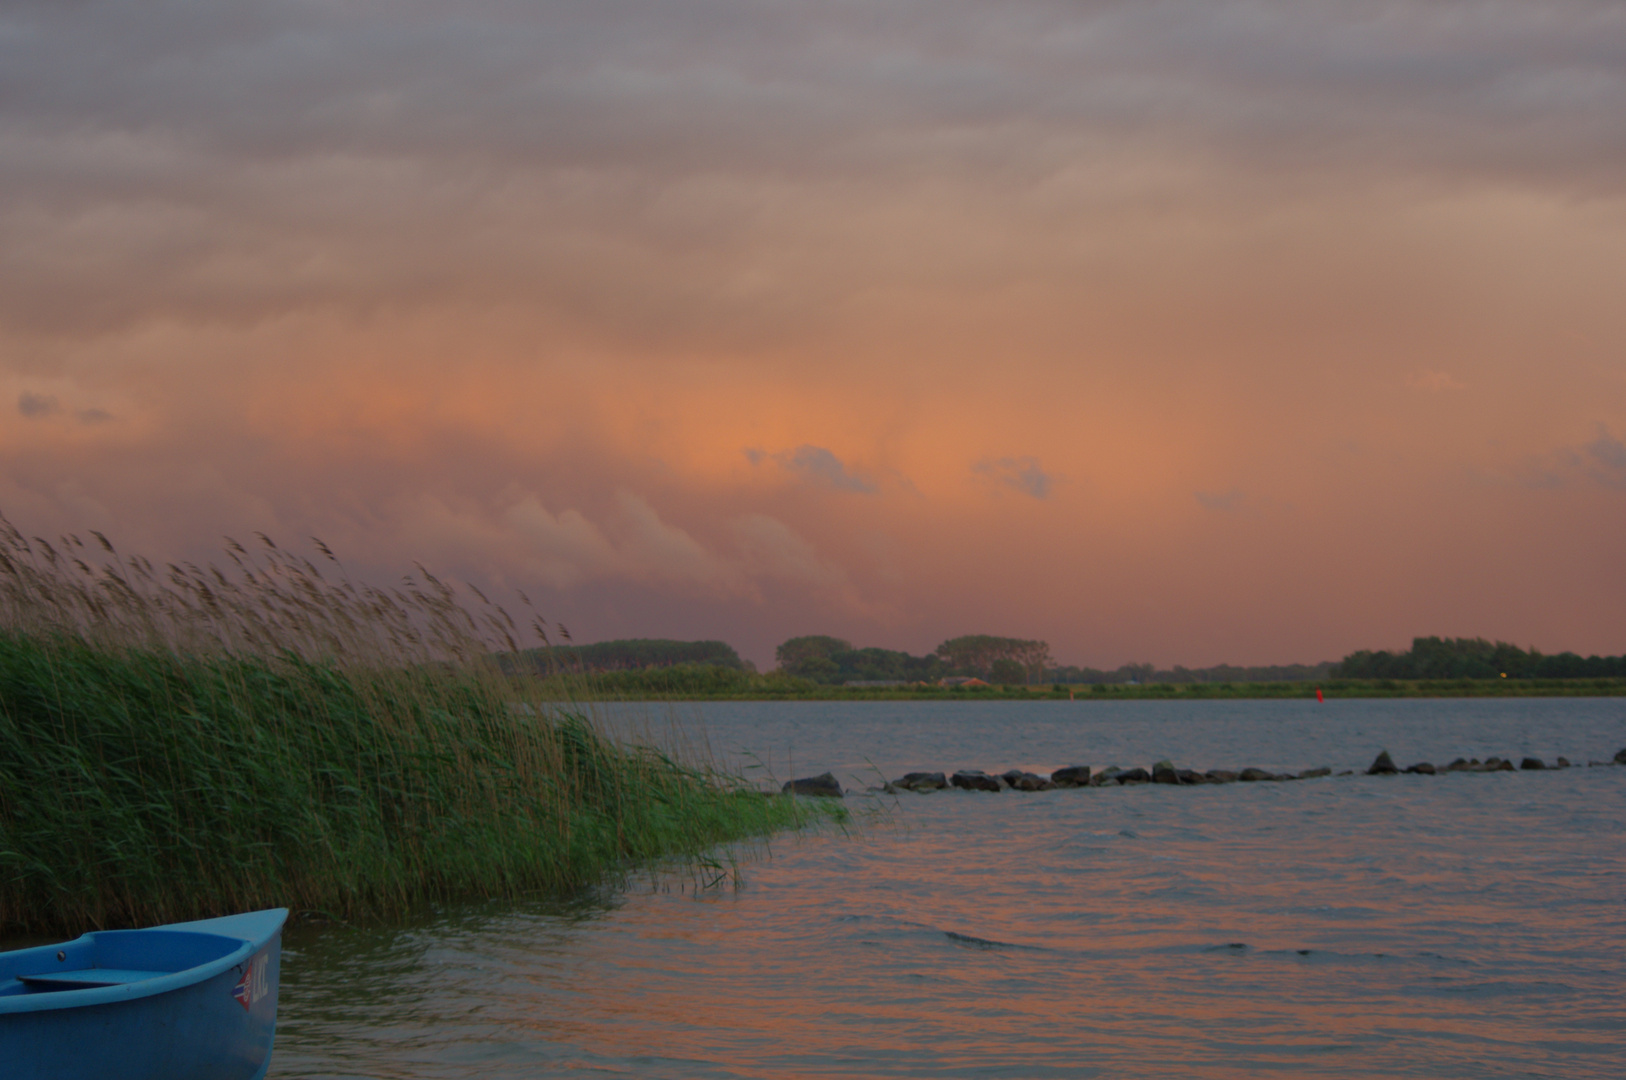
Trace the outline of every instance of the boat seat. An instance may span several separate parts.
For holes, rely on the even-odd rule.
[[[162,971],[91,968],[78,970],[54,972],[46,974],[18,975],[17,980],[35,992],[72,990],[128,984],[162,976],[172,973]]]

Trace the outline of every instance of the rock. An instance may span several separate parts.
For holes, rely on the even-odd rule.
[[[999,780],[979,770],[961,770],[952,775],[951,781],[952,787],[973,791],[986,791],[997,792],[1002,789]]]
[[[1521,760],[1520,768],[1524,770],[1542,770],[1546,768],[1545,764],[1543,760],[1535,757],[1526,756]]]
[[[891,782],[890,787],[919,792],[926,792],[948,788],[948,782],[944,774],[940,772],[911,772],[900,778]]]
[[[1152,778],[1150,773],[1146,769],[1138,767],[1133,767],[1118,774],[1115,778],[1119,784],[1137,784],[1150,782]]]
[[[845,793],[836,779],[830,771],[815,777],[795,779],[783,784],[782,793],[807,796],[843,798]]]
[[[1058,787],[1072,787],[1087,786],[1090,782],[1091,777],[1090,766],[1068,766],[1053,772],[1050,777],[1051,782]]]
[[[1241,782],[1252,782],[1267,781],[1274,778],[1274,774],[1266,770],[1251,767],[1241,769],[1237,777]]]
[[[1055,786],[1047,779],[1030,772],[1025,772],[1013,769],[1006,772],[1000,777],[1010,787],[1015,790],[1032,792],[1036,791],[1051,790]]]
[[[1420,762],[1407,767],[1404,771],[1409,774],[1436,775],[1437,771],[1435,766],[1431,763],[1427,762]]]
[[[1200,784],[1208,782],[1207,778],[1202,774],[1190,769],[1178,769],[1176,773],[1179,783],[1184,784]]]
[[[1458,757],[1451,762],[1446,768],[1446,771],[1466,771],[1471,767],[1471,763],[1465,759]]]
[[[1515,767],[1510,760],[1504,760],[1494,756],[1486,759],[1482,764],[1474,767],[1474,771],[1492,772],[1497,771],[1514,771]]]
[[[1565,756],[1560,756],[1556,758],[1554,768],[1567,768],[1571,767],[1571,764]]]
[[[1115,766],[1110,766],[1100,772],[1092,775],[1089,782],[1091,786],[1103,786],[1110,783],[1115,783],[1122,770]]]
[[[1620,765],[1626,765],[1626,747],[1616,752],[1613,759],[1615,764]]]
[[[1354,775],[1354,770],[1350,770],[1346,769],[1339,772],[1336,775],[1340,777],[1345,776],[1350,776]]]
[[[1399,771],[1387,750],[1382,750],[1367,771],[1367,775],[1384,775],[1395,774]]]
[[[1169,784],[1176,784],[1180,782],[1177,772],[1169,761],[1163,760],[1153,765],[1151,772],[1151,778],[1154,783]]]
[[[1236,782],[1238,779],[1238,775],[1235,771],[1216,769],[1211,769],[1204,774],[1209,783],[1225,783]]]
[[[1006,786],[1016,790],[1030,791],[1049,790],[1054,787],[1048,779],[1033,773],[1013,768],[1001,774],[999,778]]]
[[[1319,778],[1330,776],[1333,771],[1328,767],[1319,767],[1303,770],[1298,775],[1299,779]]]

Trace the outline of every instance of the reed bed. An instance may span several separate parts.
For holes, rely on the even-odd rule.
[[[391,590],[353,584],[320,541],[328,571],[263,539],[255,551],[229,543],[230,568],[155,565],[137,556],[121,556],[105,538],[28,539],[0,518],[0,931],[51,933],[172,921],[273,905],[344,919],[391,917],[433,900],[561,893],[664,857],[698,860],[716,843],[805,824],[810,810],[796,800],[764,796],[705,764],[603,738],[580,705],[526,701],[490,657],[493,647],[514,649],[518,628],[508,613],[473,590],[475,605],[421,568]],[[530,630],[546,641],[547,624],[533,615]]]

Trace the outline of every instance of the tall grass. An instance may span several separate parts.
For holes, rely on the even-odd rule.
[[[156,923],[276,904],[346,918],[389,916],[431,899],[559,892],[593,882],[644,859],[697,855],[721,841],[800,824],[806,811],[792,800],[765,797],[713,769],[603,738],[578,708],[522,701],[487,654],[492,645],[514,647],[515,621],[494,604],[464,607],[454,589],[421,570],[389,590],[353,585],[333,560],[328,572],[265,541],[257,553],[231,544],[231,570],[153,564],[118,552],[104,539],[29,540],[0,518],[0,930],[46,932]]]

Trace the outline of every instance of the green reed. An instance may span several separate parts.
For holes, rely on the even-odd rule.
[[[601,737],[580,707],[523,701],[488,656],[487,645],[514,633],[514,621],[493,604],[464,609],[451,589],[423,571],[397,589],[379,590],[325,579],[315,566],[269,545],[257,557],[236,546],[233,574],[184,566],[158,569],[99,540],[95,566],[71,537],[56,545],[25,539],[0,518],[0,931],[58,932],[170,921],[274,905],[341,918],[387,917],[431,900],[557,893],[602,880],[641,862],[675,856],[705,866],[705,850],[720,842],[806,823],[809,811],[796,800],[763,796],[729,774]]]

